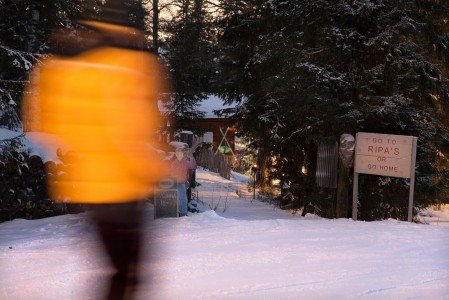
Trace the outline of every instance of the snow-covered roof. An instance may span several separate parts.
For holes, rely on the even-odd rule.
[[[223,100],[221,99],[216,95],[210,95],[210,96],[201,102],[199,107],[198,110],[202,112],[204,112],[204,118],[220,118],[216,113],[217,110],[235,108],[235,105],[225,105],[223,104]],[[169,112],[169,108],[168,107],[167,102],[159,101],[158,104],[159,111],[163,114],[167,114]]]
[[[216,111],[222,109],[235,108],[235,105],[224,105],[222,99],[215,95],[211,95],[201,103],[199,109],[200,111],[205,112],[205,114],[204,118],[216,118],[218,117],[215,112]]]

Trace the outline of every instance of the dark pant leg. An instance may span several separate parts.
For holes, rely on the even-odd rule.
[[[131,203],[109,204],[95,205],[94,210],[94,214],[98,227],[100,235],[111,260],[111,262],[116,271],[111,280],[107,299],[131,299],[138,282],[138,269],[141,233],[141,202],[133,202]]]

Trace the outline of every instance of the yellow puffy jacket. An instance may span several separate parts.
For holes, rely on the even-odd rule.
[[[66,175],[49,182],[50,194],[56,200],[84,203],[111,203],[135,201],[151,193],[151,184],[160,179],[166,167],[155,151],[156,144],[154,136],[159,124],[159,115],[157,107],[157,96],[161,91],[163,74],[156,58],[147,53],[127,49],[103,47],[85,52],[73,58],[49,58],[34,70],[32,82],[37,82],[37,86],[30,86],[23,103],[24,129],[30,131],[38,131],[57,135],[76,155],[67,167]]]

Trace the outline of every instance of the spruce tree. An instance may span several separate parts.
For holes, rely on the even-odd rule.
[[[224,97],[230,100],[239,99],[239,94],[247,97],[238,116],[243,130],[276,159],[273,169],[278,177],[284,176],[286,180],[300,185],[306,198],[317,199],[322,190],[313,188],[316,145],[324,141],[337,141],[342,132],[354,134],[359,131],[418,136],[419,145],[415,199],[416,209],[437,202],[448,202],[446,169],[442,157],[447,157],[447,114],[444,104],[448,102],[446,60],[442,50],[447,44],[447,34],[444,30],[444,13],[440,14],[440,24],[429,21],[438,1],[386,1],[266,1],[256,10],[237,10],[226,16],[224,21],[222,73],[240,71],[239,81],[223,87]],[[408,203],[399,200],[407,197],[408,184],[406,180],[393,178],[385,180],[366,175],[361,182],[366,193],[361,195],[362,207],[369,207],[362,213],[364,219],[395,217],[403,218]],[[322,214],[332,216],[331,209],[321,202]],[[439,2],[438,10],[447,11],[447,6]],[[302,165],[308,169],[307,175],[300,173]],[[441,50],[430,51],[433,47]]]
[[[90,11],[95,8],[95,0],[59,0],[55,1],[19,0],[5,0],[0,2],[0,127],[18,130],[21,126],[18,114],[18,109],[28,74],[33,64],[41,57],[49,53],[50,46],[48,38],[52,31],[59,28],[74,28],[77,20],[83,17],[87,17],[83,12]]]
[[[162,54],[168,65],[172,79],[173,91],[172,104],[171,108],[178,128],[183,128],[189,123],[185,120],[201,117],[204,113],[198,110],[200,104],[212,90],[214,74],[214,60],[215,56],[214,43],[212,32],[213,25],[209,15],[206,10],[206,1],[200,0],[181,0],[176,2],[178,9],[177,13],[168,25],[163,27],[164,31],[168,33],[166,40],[166,52]]]

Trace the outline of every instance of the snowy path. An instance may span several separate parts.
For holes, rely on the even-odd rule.
[[[289,213],[269,204],[254,200],[252,191],[248,191],[248,185],[244,182],[242,178],[236,178],[233,176],[232,181],[216,176],[210,178],[210,172],[201,171],[197,173],[197,181],[202,184],[197,188],[199,200],[204,204],[203,210],[213,210],[222,217],[243,220],[260,220],[283,219],[298,219]]]
[[[311,216],[303,217],[295,216],[263,203],[251,201],[251,197],[240,198],[232,191],[237,183],[225,180],[210,172],[199,170],[197,180],[202,184],[197,189],[200,200],[204,201],[206,208],[220,200],[216,213],[212,210],[182,218],[152,220],[153,210],[151,205],[147,206],[148,223],[146,227],[144,256],[142,264],[142,283],[137,299],[402,299],[449,299],[449,227],[415,224],[393,220],[377,222],[355,222],[349,219],[329,220]],[[31,299],[99,299],[100,284],[108,275],[107,259],[102,252],[87,213],[32,221],[16,220],[0,224],[0,299],[26,300]],[[223,212],[226,197],[227,209]]]

